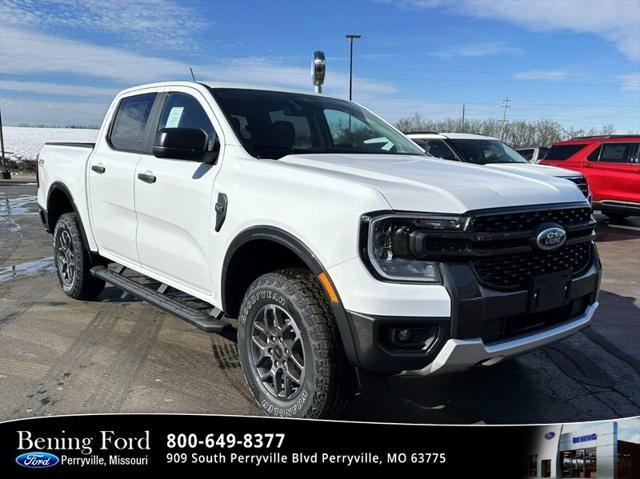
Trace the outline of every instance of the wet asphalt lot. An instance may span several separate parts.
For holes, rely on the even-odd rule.
[[[206,334],[176,318],[109,286],[95,302],[74,301],[63,294],[53,271],[51,237],[40,227],[35,200],[35,185],[0,184],[0,420],[45,415],[104,412],[175,412],[237,414],[261,414],[244,383],[234,342],[221,336]],[[599,309],[590,327],[564,341],[497,366],[434,378],[363,377],[363,391],[344,417],[351,420],[438,423],[524,423],[581,421],[640,415],[640,217],[611,225],[599,214],[598,245],[605,271]]]

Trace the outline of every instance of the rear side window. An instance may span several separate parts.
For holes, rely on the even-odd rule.
[[[539,149],[538,156],[537,160],[545,159],[546,157],[546,155],[549,150],[549,148],[545,147],[540,147]]]
[[[207,134],[208,142],[208,149],[211,150],[214,144],[216,138],[213,126],[205,111],[197,99],[187,93],[174,92],[169,93],[165,102],[158,126],[158,130],[165,128],[186,128],[199,129],[203,131]]]
[[[599,162],[620,163],[631,163],[635,161],[636,155],[637,144],[631,143],[609,143],[604,145],[603,143],[599,158]]]
[[[121,100],[116,113],[109,138],[110,143],[115,149],[142,152],[145,147],[145,136],[146,128],[149,116],[157,93],[150,93],[148,94],[138,95],[127,97]]]
[[[546,154],[544,159],[548,160],[559,161],[563,161],[568,159],[581,150],[586,147],[586,144],[574,144],[570,145],[562,145],[552,146]]]

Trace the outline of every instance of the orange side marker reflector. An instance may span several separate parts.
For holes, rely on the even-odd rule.
[[[329,298],[332,303],[339,304],[339,300],[337,295],[329,279],[325,273],[321,272],[318,276],[319,279],[327,294]]]

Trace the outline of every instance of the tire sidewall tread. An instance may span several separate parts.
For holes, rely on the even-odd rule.
[[[287,269],[264,274],[257,279],[249,286],[242,303],[238,320],[238,344],[242,368],[249,388],[259,406],[269,415],[287,417],[325,418],[338,416],[345,408],[351,397],[349,393],[352,374],[341,345],[338,330],[325,292],[317,279],[309,271],[301,269]],[[305,378],[302,390],[292,401],[280,401],[264,390],[256,377],[250,358],[251,329],[255,315],[265,304],[276,304],[284,308],[296,323],[301,333],[305,350]]]

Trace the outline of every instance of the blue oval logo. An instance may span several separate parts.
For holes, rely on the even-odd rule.
[[[56,455],[46,452],[29,452],[18,455],[15,460],[17,464],[23,467],[36,469],[47,468],[57,465],[60,460]]]
[[[548,440],[550,440],[554,438],[555,437],[555,433],[553,432],[547,432],[544,437]]]
[[[563,228],[556,226],[551,226],[545,228],[538,232],[535,238],[535,243],[538,248],[543,251],[552,251],[558,249],[566,242],[567,236],[566,232]]]

